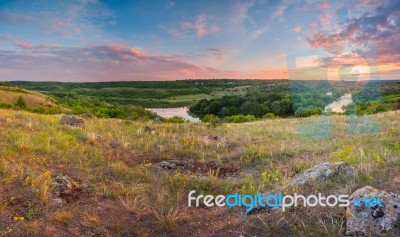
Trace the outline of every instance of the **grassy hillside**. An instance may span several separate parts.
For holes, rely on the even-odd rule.
[[[400,131],[398,127],[400,120],[400,112],[390,112],[374,115],[382,124],[382,133],[375,135],[351,135],[346,132],[345,116],[334,116],[334,138],[322,140],[303,140],[298,138],[297,129],[300,124],[319,118],[274,120],[240,124],[225,124],[214,129],[202,123],[167,124],[159,123],[145,123],[110,119],[100,119],[86,120],[86,129],[75,129],[59,124],[60,116],[34,114],[25,112],[0,109],[0,235],[15,236],[225,236],[309,236],[311,232],[316,236],[342,236],[345,223],[344,208],[298,208],[285,212],[263,213],[247,216],[242,209],[187,207],[187,194],[191,189],[203,194],[226,194],[237,192],[249,194],[271,190],[303,170],[325,161],[345,161],[357,167],[358,173],[355,179],[337,179],[298,188],[299,193],[349,193],[365,185],[400,193],[400,185],[394,181],[400,179]],[[161,172],[152,165],[163,160],[192,160],[196,167],[189,172]],[[61,196],[51,186],[53,174],[68,176],[77,183],[72,193]],[[156,134],[150,133],[144,125],[153,125]],[[215,139],[209,139],[209,135],[220,135]]]
[[[0,83],[0,108],[10,108],[26,110],[35,112],[53,114],[62,112],[63,108],[53,99],[43,94],[37,92],[31,91],[14,86],[4,83]]]

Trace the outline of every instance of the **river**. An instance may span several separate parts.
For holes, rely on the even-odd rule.
[[[186,107],[181,107],[177,108],[147,108],[147,110],[151,111],[162,117],[169,118],[176,116],[178,116],[188,120],[192,122],[196,122],[200,121],[199,118],[192,117],[192,116],[188,114],[188,108]]]
[[[338,99],[333,102],[325,107],[325,112],[329,109],[331,109],[332,112],[339,113],[343,113],[346,111],[341,107],[346,106],[352,103],[353,103],[352,96],[350,93],[342,96]]]

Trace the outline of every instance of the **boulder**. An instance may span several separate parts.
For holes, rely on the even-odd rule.
[[[355,174],[355,169],[350,164],[343,162],[326,162],[318,165],[310,169],[304,171],[298,174],[286,183],[286,185],[291,186],[305,185],[314,181],[321,180],[337,175],[350,176]]]
[[[65,115],[61,117],[60,124],[65,125],[67,125],[76,128],[85,128],[85,121],[81,118],[74,116],[69,115]]]
[[[376,189],[370,186],[366,186],[357,190],[351,195],[349,199],[351,203],[346,210],[347,227],[346,228],[346,235],[355,235],[378,236],[384,233],[391,233],[397,236],[400,236],[400,195]],[[370,207],[365,205],[357,206],[352,203],[354,199],[358,200],[361,197],[369,198],[372,197],[381,197],[383,206]]]

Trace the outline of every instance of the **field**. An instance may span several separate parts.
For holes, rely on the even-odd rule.
[[[187,195],[190,190],[196,190],[198,194],[227,194],[235,192],[250,194],[272,190],[301,171],[325,161],[345,161],[355,166],[358,172],[354,179],[338,178],[297,188],[299,193],[351,193],[355,190],[366,185],[400,194],[400,185],[394,181],[400,179],[400,129],[400,111],[388,112],[372,115],[382,124],[382,132],[374,135],[354,135],[346,132],[345,116],[334,115],[333,138],[311,140],[298,138],[298,127],[305,122],[316,121],[318,117],[269,120],[240,124],[226,124],[213,128],[204,123],[191,123],[175,124],[94,118],[85,120],[86,128],[78,129],[59,124],[61,115],[43,115],[26,112],[0,109],[0,116],[0,181],[0,236],[15,236],[219,236],[343,236],[346,221],[343,208],[294,208],[287,212],[271,211],[247,216],[242,208],[187,207]],[[158,162],[169,160],[192,161],[197,168],[189,172],[172,170],[166,171],[156,169]],[[68,177],[74,181],[71,193],[60,195],[51,183],[55,174]],[[145,125],[154,127],[154,134],[147,131]]]

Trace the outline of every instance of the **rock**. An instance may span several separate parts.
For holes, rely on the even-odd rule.
[[[350,176],[355,175],[355,169],[350,164],[343,162],[326,162],[318,165],[314,167],[304,171],[296,175],[291,179],[286,182],[282,185],[273,190],[268,191],[263,193],[263,196],[267,196],[270,194],[276,194],[280,192],[283,192],[284,188],[282,187],[291,187],[300,186],[312,183],[312,182],[325,180],[328,178],[333,177],[337,175]],[[254,212],[250,212],[247,214],[251,214],[259,212],[262,210],[266,210],[269,208],[260,207],[256,207]]]
[[[56,196],[60,198],[66,198],[75,196],[76,193],[81,191],[81,186],[70,178],[61,174],[53,174],[52,176],[51,174],[52,180],[51,186],[54,188]]]
[[[156,134],[156,129],[153,127],[149,126],[145,126],[144,131],[149,133],[153,135]]]
[[[65,115],[61,117],[60,124],[65,125],[66,125],[77,128],[85,128],[85,121],[81,118],[76,117],[76,116]]]
[[[393,179],[394,183],[400,185],[400,176],[396,177]]]
[[[216,136],[211,135],[207,135],[203,137],[206,139],[213,140],[222,140],[223,138],[223,136],[215,135]]]
[[[286,183],[286,185],[295,186],[307,184],[317,180],[322,180],[332,176],[339,175],[350,176],[355,174],[355,170],[352,166],[347,163],[343,162],[325,162],[314,167],[310,169],[304,171],[298,174]]]
[[[361,197],[369,198],[372,197],[381,197],[383,200],[383,207],[376,206],[374,207],[367,207],[366,205],[356,206],[351,203],[349,207],[347,207],[346,212],[347,225],[346,230],[346,235],[356,235],[379,236],[384,233],[390,232],[400,237],[400,195],[376,189],[370,186],[366,186],[357,190],[349,197],[350,202],[354,199],[358,200]]]
[[[63,199],[59,198],[54,198],[50,201],[52,201],[51,205],[54,206],[60,206],[64,204],[64,203]]]
[[[160,118],[161,117],[157,117],[153,119],[153,122],[157,123],[161,123],[162,122]]]
[[[120,147],[120,144],[118,142],[114,141],[110,141],[109,145],[112,149],[116,149]]]
[[[169,160],[165,161],[161,161],[152,165],[152,167],[157,169],[160,170],[169,170],[173,171],[178,170],[184,173],[193,169],[194,165],[193,164],[193,160]]]
[[[103,141],[103,139],[99,134],[95,133],[91,133],[90,135],[90,139],[93,141]]]

